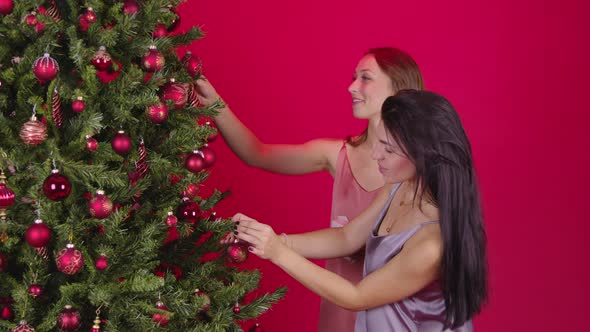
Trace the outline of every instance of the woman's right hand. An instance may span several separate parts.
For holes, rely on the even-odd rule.
[[[219,95],[216,91],[212,84],[202,75],[194,82],[194,84],[198,98],[204,106],[208,107],[212,105],[221,99]]]

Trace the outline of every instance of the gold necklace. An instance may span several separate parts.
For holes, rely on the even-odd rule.
[[[409,209],[402,214],[400,215],[396,218],[392,218],[392,220],[389,224],[385,229],[387,233],[391,233],[390,232],[392,228],[397,222],[397,221],[401,219],[407,215],[412,211],[412,207],[413,207],[412,205]],[[400,206],[404,205],[403,202],[404,201],[400,202]],[[409,203],[404,203],[407,204]]]

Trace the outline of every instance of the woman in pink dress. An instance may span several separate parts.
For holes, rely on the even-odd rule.
[[[410,55],[396,48],[376,48],[368,51],[360,60],[354,72],[354,79],[348,89],[352,98],[353,115],[358,119],[367,120],[367,127],[361,135],[344,140],[340,139],[316,139],[303,144],[293,145],[263,143],[246,127],[226,105],[213,120],[228,145],[237,156],[248,165],[281,174],[304,174],[322,171],[328,171],[334,178],[331,218],[331,227],[342,227],[355,217],[371,203],[384,183],[378,169],[377,161],[371,159],[371,150],[376,140],[376,134],[381,114],[381,107],[385,99],[403,89],[423,89],[423,81],[419,68]],[[356,312],[343,309],[321,299],[318,331],[323,332],[335,331],[344,332],[353,332]],[[326,268],[355,283],[361,280],[363,268],[362,254],[353,256],[326,260]],[[207,107],[222,99],[207,79],[202,77],[195,82],[200,101]],[[317,225],[322,228],[326,225]]]

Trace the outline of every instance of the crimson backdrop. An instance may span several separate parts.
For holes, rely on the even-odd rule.
[[[588,5],[582,1],[568,0],[557,2],[528,0],[514,1],[384,1],[313,0],[287,1],[191,0],[181,6],[182,29],[199,24],[209,34],[190,48],[203,59],[206,74],[240,118],[264,141],[294,143],[320,137],[343,137],[361,130],[365,124],[352,117],[350,97],[347,90],[356,63],[364,51],[371,47],[386,45],[396,46],[411,53],[420,65],[428,88],[448,97],[460,113],[472,144],[480,181],[489,240],[489,261],[491,269],[490,303],[475,321],[478,331],[585,331],[589,268],[585,265],[587,218],[583,212],[587,196],[587,142],[581,132],[587,129],[587,104],[581,101],[588,87],[590,53],[588,46]],[[227,217],[239,211],[273,225],[278,232],[302,232],[328,226],[331,197],[331,179],[327,173],[295,177],[274,175],[247,167],[234,156],[221,140],[212,144],[219,158],[207,185],[231,190],[233,195],[219,205],[218,211]],[[299,285],[277,268],[255,257],[249,259],[248,266],[260,268],[264,275],[262,289],[272,289],[285,284],[291,289],[285,299],[259,319],[266,331],[315,331],[319,298]]]

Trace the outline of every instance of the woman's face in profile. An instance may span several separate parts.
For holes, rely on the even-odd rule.
[[[353,113],[356,118],[363,119],[369,119],[373,117],[380,117],[381,108],[383,103],[386,98],[394,94],[393,88],[390,78],[379,67],[373,55],[369,54],[361,58],[355,70],[352,82],[348,89],[351,94],[352,100]]]

